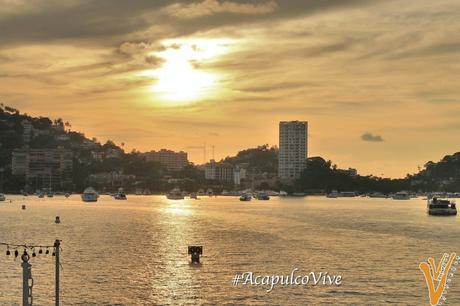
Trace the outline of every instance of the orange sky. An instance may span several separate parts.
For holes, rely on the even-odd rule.
[[[110,139],[141,151],[164,148],[188,151],[191,161],[203,163],[202,145],[207,142],[209,159],[214,144],[216,159],[235,154],[238,150],[266,143],[278,144],[278,122],[282,120],[309,120],[309,155],[329,158],[342,167],[356,167],[360,173],[398,177],[414,172],[428,160],[436,160],[459,150],[460,110],[459,104],[460,58],[460,2],[455,0],[383,1],[359,0],[205,1],[128,1],[108,0],[68,1],[46,0],[0,0],[0,101],[30,114],[64,118],[72,123],[72,128],[103,141]]]

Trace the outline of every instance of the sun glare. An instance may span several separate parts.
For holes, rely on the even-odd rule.
[[[164,64],[158,69],[148,71],[147,74],[155,78],[156,81],[151,88],[158,98],[162,99],[166,102],[179,104],[190,103],[203,99],[209,98],[216,94],[220,76],[217,71],[199,68],[201,64],[213,61],[226,52],[228,47],[228,40],[212,39],[195,39],[191,40],[167,40],[162,43],[166,50],[153,54],[164,60]]]

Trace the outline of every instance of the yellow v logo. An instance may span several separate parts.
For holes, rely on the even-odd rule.
[[[437,305],[441,299],[443,293],[448,279],[449,272],[453,263],[456,258],[456,253],[452,253],[450,256],[445,253],[440,261],[436,267],[434,258],[429,258],[428,262],[423,262],[419,264],[419,268],[423,273],[425,278],[429,293],[430,305],[433,306]],[[435,287],[435,282],[438,282],[436,288]]]

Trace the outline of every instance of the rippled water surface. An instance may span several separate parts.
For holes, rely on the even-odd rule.
[[[317,305],[321,304],[384,305],[391,303],[403,305],[428,305],[428,290],[418,264],[432,256],[438,261],[443,252],[460,252],[460,222],[458,217],[429,217],[425,211],[425,201],[418,199],[407,201],[359,198],[328,199],[321,197],[293,198],[273,198],[269,201],[240,202],[236,197],[202,198],[198,200],[169,201],[159,196],[129,196],[128,201],[117,201],[103,195],[97,203],[82,203],[78,194],[67,198],[39,199],[35,197],[9,196],[12,202],[0,202],[0,242],[52,244],[56,238],[62,239],[61,305],[177,305],[224,304]],[[323,271],[342,275],[343,283],[341,287],[321,286],[278,286],[269,294],[266,287],[232,286],[232,279],[236,273],[250,271],[256,274],[289,275],[293,268],[298,268],[300,274]],[[17,305],[21,304],[22,282],[20,261],[5,255],[6,248],[1,248],[0,261],[0,305]],[[34,280],[34,305],[51,305],[54,301],[54,265],[52,256],[40,256],[31,260]],[[460,272],[456,274],[447,293],[447,305],[460,305]],[[205,247],[201,266],[190,265],[187,250],[188,244],[200,244]],[[61,224],[54,224],[55,215],[61,216]],[[22,203],[27,205],[27,210],[21,210]]]

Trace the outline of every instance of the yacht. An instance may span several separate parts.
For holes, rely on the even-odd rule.
[[[5,195],[0,193],[0,201],[5,201],[6,199]]]
[[[184,195],[182,193],[179,188],[174,188],[174,189],[170,191],[170,192],[166,194],[167,199],[172,200],[180,200],[184,199]]]
[[[329,198],[338,198],[340,194],[336,191],[338,190],[332,190],[332,192],[327,194],[326,197]]]
[[[191,193],[190,195],[190,199],[198,199],[198,198],[196,193]]]
[[[288,193],[286,191],[282,191],[282,189],[279,193],[279,196],[282,197],[288,196]]]
[[[399,191],[401,192],[397,192],[393,194],[392,199],[397,200],[410,200],[410,195],[409,193],[404,191]]]
[[[370,193],[368,196],[371,198],[386,198],[387,196],[380,192],[372,192],[374,193]]]
[[[296,192],[292,193],[292,196],[297,197],[305,197],[306,195],[306,193],[300,192]]]
[[[256,193],[256,198],[259,200],[269,200],[270,198],[268,194],[264,191],[260,191]]]
[[[342,197],[356,197],[356,192],[344,191],[343,191],[339,193],[339,196]]]
[[[115,199],[118,200],[127,200],[127,197],[123,190],[123,189],[120,188],[116,194],[114,196]]]
[[[251,201],[252,197],[249,193],[245,193],[240,196],[240,201]]]
[[[85,202],[97,202],[99,196],[97,192],[91,187],[87,187],[89,188],[86,188],[81,196],[82,200]]]
[[[434,197],[432,200],[427,200],[427,211],[429,215],[457,215],[456,203],[453,201],[445,200]]]

